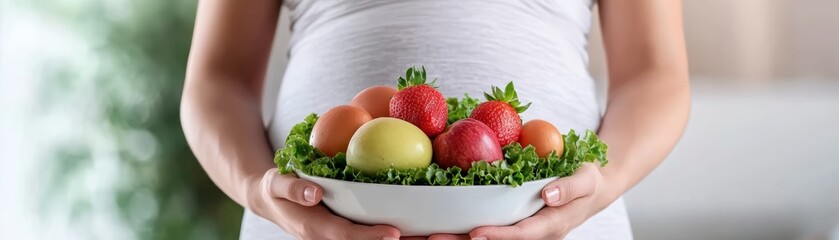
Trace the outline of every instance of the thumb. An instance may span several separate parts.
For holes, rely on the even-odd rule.
[[[572,175],[567,177],[563,177],[553,181],[544,187],[542,193],[542,198],[547,205],[552,207],[564,205],[575,199],[587,196],[593,194],[596,190],[598,186],[598,179],[599,171],[595,165],[590,163],[585,163]]]
[[[285,199],[306,206],[313,206],[318,204],[322,198],[323,194],[322,188],[316,184],[312,182],[298,178],[295,174],[280,174],[276,167],[266,172],[262,180],[262,185],[263,191],[268,193],[272,197]]]

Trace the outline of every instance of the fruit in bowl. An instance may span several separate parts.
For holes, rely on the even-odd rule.
[[[550,122],[535,119],[523,124],[519,114],[531,104],[521,105],[511,82],[502,90],[494,86],[483,103],[466,95],[461,98],[447,98],[444,109],[437,108],[439,91],[425,81],[425,69],[411,68],[399,81],[399,91],[394,94],[380,94],[365,101],[362,107],[337,106],[343,111],[329,110],[322,119],[331,123],[321,123],[319,115],[311,114],[292,128],[284,147],[275,153],[275,162],[282,173],[296,172],[299,177],[319,184],[324,190],[323,203],[336,214],[361,224],[387,224],[399,228],[405,236],[445,233],[461,234],[481,226],[510,225],[532,215],[545,205],[540,197],[541,189],[552,180],[570,175],[585,162],[596,162],[605,166],[607,146],[589,129],[581,136],[571,129],[564,136]],[[432,99],[426,113],[417,99]],[[378,115],[356,113],[378,108]],[[381,115],[386,106],[390,116]],[[358,96],[372,95],[366,90]],[[349,111],[354,114],[335,114]],[[333,149],[347,149],[337,153]],[[319,146],[329,147],[327,152]],[[362,116],[357,118],[341,116]]]
[[[369,174],[374,174],[379,171],[392,167],[401,169],[412,168],[423,168],[428,166],[432,159],[432,143],[420,129],[410,123],[396,118],[382,117],[366,123],[357,130],[349,142],[349,147],[346,153],[347,165]]]
[[[434,156],[438,164],[442,167],[449,167],[456,166],[462,169],[470,169],[472,162],[481,161],[493,162],[502,159],[502,152],[495,134],[490,128],[478,120],[470,119],[463,119],[454,123],[443,133],[435,138],[434,143]]]

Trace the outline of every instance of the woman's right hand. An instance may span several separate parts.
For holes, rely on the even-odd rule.
[[[323,189],[317,184],[299,178],[293,174],[280,174],[276,167],[266,172],[257,184],[253,184],[248,195],[252,211],[278,225],[286,231],[300,239],[333,239],[396,240],[400,238],[400,231],[393,227],[385,225],[368,226],[355,224],[344,218],[334,215],[322,205],[318,204],[321,200],[323,195]]]

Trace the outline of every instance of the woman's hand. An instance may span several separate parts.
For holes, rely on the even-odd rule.
[[[571,176],[557,179],[543,188],[542,199],[548,205],[533,216],[523,220],[512,226],[498,227],[483,227],[477,228],[470,232],[471,239],[503,239],[507,240],[522,239],[563,239],[570,231],[583,223],[587,219],[607,206],[597,206],[598,193],[604,180],[595,164],[586,163]]]
[[[275,167],[266,172],[258,184],[253,187],[251,193],[253,201],[249,204],[257,214],[270,220],[300,239],[345,239],[394,240],[399,239],[400,235],[399,230],[393,227],[384,225],[370,226],[354,224],[348,220],[334,215],[323,206],[318,204],[324,195],[321,187],[312,182],[297,178],[294,174],[281,175]]]
[[[459,239],[490,240],[501,239],[505,240],[526,239],[562,239],[573,229],[580,225],[587,219],[606,207],[612,201],[601,201],[604,197],[609,198],[612,194],[604,193],[607,188],[604,178],[595,164],[586,163],[571,176],[557,179],[544,187],[541,196],[547,206],[534,215],[519,222],[514,225],[497,227],[490,226],[473,229],[468,235],[451,235],[439,234],[430,236],[429,240]]]

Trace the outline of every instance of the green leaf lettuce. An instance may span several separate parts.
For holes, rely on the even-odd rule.
[[[467,172],[457,167],[443,168],[433,163],[426,168],[400,169],[389,168],[371,175],[366,175],[346,164],[346,157],[342,152],[334,157],[329,157],[310,145],[308,141],[312,129],[319,116],[311,114],[302,122],[294,126],[286,140],[285,147],[277,151],[274,160],[282,174],[289,173],[296,169],[308,175],[357,182],[404,185],[460,186],[477,185],[509,185],[515,187],[525,182],[554,177],[570,176],[585,162],[596,162],[603,166],[608,162],[606,155],[607,147],[605,143],[598,139],[595,133],[588,129],[581,138],[573,129],[564,135],[564,152],[560,155],[554,151],[544,158],[539,158],[532,146],[523,147],[515,142],[503,147],[504,159],[490,163],[485,161],[475,162]],[[463,101],[449,99],[450,122],[467,117],[478,101],[466,95]]]

